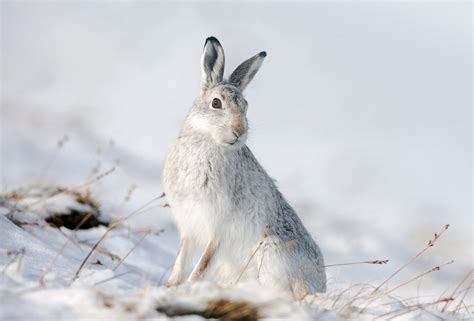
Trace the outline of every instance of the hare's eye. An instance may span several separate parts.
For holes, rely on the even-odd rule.
[[[222,103],[220,99],[216,98],[215,97],[212,101],[212,108],[217,109],[221,109],[222,107]]]

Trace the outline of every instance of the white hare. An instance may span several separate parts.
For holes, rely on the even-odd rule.
[[[242,93],[257,72],[266,56],[266,52],[261,52],[241,64],[230,76],[228,80],[224,79],[224,54],[222,46],[216,38],[211,37],[206,40],[202,57],[202,84],[201,91],[183,125],[179,135],[166,160],[163,176],[165,192],[180,232],[181,240],[175,264],[168,282],[169,286],[205,278],[224,284],[231,284],[246,278],[257,278],[263,285],[290,292],[298,299],[308,294],[326,291],[326,278],[322,254],[293,209],[283,197],[274,183],[245,144],[247,136],[247,121],[246,114],[248,105]],[[189,276],[193,255],[197,249],[203,250],[202,255]]]

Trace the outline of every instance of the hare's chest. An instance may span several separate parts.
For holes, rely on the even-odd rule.
[[[219,226],[222,228],[222,222],[228,221],[228,217],[236,216],[232,204],[225,182],[227,181],[226,172],[222,165],[214,158],[186,146],[176,146],[169,154],[165,163],[163,175],[164,186],[167,200],[170,205],[177,224],[182,233],[192,236],[197,240],[208,235],[214,235]]]
[[[163,176],[165,192],[170,202],[184,202],[188,200],[192,200],[198,202],[212,202],[218,197],[222,198],[223,189],[222,185],[225,180],[225,171],[216,159],[215,155],[199,146],[194,146],[187,144],[181,144],[174,147],[169,154],[165,163]]]

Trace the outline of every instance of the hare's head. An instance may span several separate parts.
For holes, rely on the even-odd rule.
[[[263,61],[266,56],[266,52],[261,52],[240,64],[230,76],[228,80],[223,79],[225,58],[223,48],[217,39],[213,37],[209,37],[205,43],[201,61],[202,73],[202,80],[200,96],[196,100],[193,108],[188,118],[188,123],[195,130],[199,131],[201,134],[208,135],[216,144],[233,148],[242,146],[245,142],[247,137],[247,121],[246,114],[248,105],[243,96],[243,91],[259,69]]]

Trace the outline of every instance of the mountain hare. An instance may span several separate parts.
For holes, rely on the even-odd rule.
[[[193,281],[203,278],[229,285],[243,279],[254,278],[264,285],[291,292],[297,298],[303,298],[305,294],[326,291],[326,278],[322,254],[293,209],[287,202],[271,179],[245,144],[248,131],[246,114],[248,105],[242,93],[257,72],[266,56],[266,52],[261,52],[242,63],[227,80],[223,78],[224,68],[224,51],[217,38],[211,37],[206,40],[201,60],[202,74],[202,84],[201,91],[183,125],[179,135],[166,160],[163,173],[165,193],[175,218],[181,238],[177,257],[167,285],[171,286],[179,284],[186,280]],[[202,256],[188,277],[193,255],[197,249],[203,250]]]

